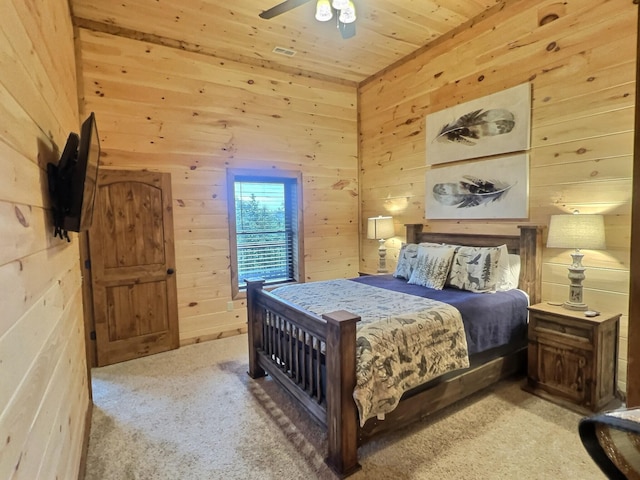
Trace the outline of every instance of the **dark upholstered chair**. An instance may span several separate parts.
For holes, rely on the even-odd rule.
[[[640,479],[640,407],[631,409],[624,409],[598,414],[581,420],[579,427],[579,434],[584,446],[593,459],[609,479],[615,480],[620,479],[625,480]]]

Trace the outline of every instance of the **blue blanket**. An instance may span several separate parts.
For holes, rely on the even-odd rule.
[[[464,325],[469,355],[514,342],[524,342],[527,336],[528,299],[525,293],[519,290],[510,290],[505,292],[487,293],[475,293],[452,288],[437,290],[417,285],[408,284],[406,280],[395,278],[391,275],[373,275],[350,279],[356,282],[440,301],[450,304],[460,311]]]

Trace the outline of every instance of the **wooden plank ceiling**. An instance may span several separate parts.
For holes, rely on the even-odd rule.
[[[355,37],[343,39],[337,27],[335,19],[325,22],[315,21],[316,0],[311,0],[285,13],[268,20],[259,17],[260,13],[279,3],[280,0],[122,0],[115,1],[94,0],[71,0],[72,15],[78,26],[204,53],[223,58],[346,84],[357,84],[443,35],[449,34],[490,9],[500,7],[498,0],[354,0],[357,16]],[[276,46],[297,52],[292,57],[272,52]]]

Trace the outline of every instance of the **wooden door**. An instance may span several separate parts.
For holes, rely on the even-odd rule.
[[[158,172],[102,170],[99,175],[93,223],[89,233],[89,243],[95,324],[97,360],[98,367],[177,348],[179,343],[177,298],[170,174]]]

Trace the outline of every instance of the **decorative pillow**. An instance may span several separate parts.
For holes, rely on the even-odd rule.
[[[449,271],[454,254],[456,248],[446,245],[418,245],[417,262],[415,267],[408,282],[410,284],[414,284],[440,290],[444,287]]]
[[[402,278],[408,280],[411,276],[417,262],[418,244],[403,244],[399,252],[397,264],[393,276],[397,278]]]
[[[460,247],[457,251],[453,260],[452,265],[447,284],[460,289],[479,293],[484,292],[495,292],[499,276],[499,271],[498,267],[501,251],[501,247]]]

